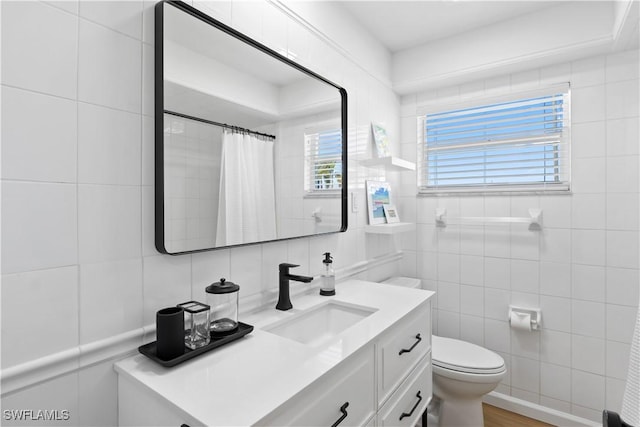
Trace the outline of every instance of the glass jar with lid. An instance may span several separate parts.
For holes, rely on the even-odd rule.
[[[207,303],[210,307],[211,311],[211,324],[210,329],[212,333],[227,333],[232,332],[238,328],[238,312],[239,286],[221,277],[220,281],[212,284],[205,289],[207,296]]]

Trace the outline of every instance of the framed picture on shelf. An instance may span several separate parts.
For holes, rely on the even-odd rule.
[[[367,201],[369,224],[373,225],[378,224],[382,224],[387,223],[384,209],[384,205],[388,205],[391,204],[391,195],[389,183],[382,181],[374,181],[366,180]]]
[[[389,223],[398,223],[400,220],[398,215],[396,206],[394,205],[386,204],[382,206],[385,214],[386,222]]]
[[[389,143],[386,131],[383,124],[377,123],[372,123],[372,130],[378,158],[382,158],[391,156],[390,150]]]

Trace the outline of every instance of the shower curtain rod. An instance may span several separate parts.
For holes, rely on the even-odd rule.
[[[164,110],[164,113],[167,114],[200,122],[212,125],[226,128],[234,130],[241,132],[249,133],[271,138],[276,139],[274,135],[267,134],[255,131],[237,126],[211,121],[188,115],[167,110]]]

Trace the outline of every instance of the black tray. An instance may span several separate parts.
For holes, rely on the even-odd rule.
[[[248,334],[253,331],[254,326],[238,322],[238,328],[230,333],[223,335],[211,334],[211,342],[207,345],[193,350],[185,346],[185,353],[173,359],[164,360],[157,357],[156,341],[143,345],[138,348],[139,352],[165,367],[172,367],[190,359],[238,339]]]

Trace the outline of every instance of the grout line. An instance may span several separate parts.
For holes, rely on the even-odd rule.
[[[128,38],[137,42],[143,43],[143,26],[141,21],[140,30],[140,38],[131,35],[114,28],[93,20],[84,16],[80,15],[80,10],[78,10],[78,15],[76,15],[79,21],[82,20],[108,30],[117,34]],[[137,13],[143,16],[144,14],[144,5],[140,2],[142,7]],[[82,2],[83,1],[79,1],[78,4],[79,8]]]
[[[138,188],[153,187],[153,185],[125,184],[102,183],[88,182],[74,182],[52,181],[44,181],[34,180],[3,178],[5,179],[0,180],[4,183],[36,184],[49,185],[72,185],[80,187],[81,186],[104,187],[117,187]]]
[[[3,83],[0,86],[4,88],[13,89],[30,93],[74,102],[78,104],[83,104],[100,107],[118,112],[127,113],[137,115],[141,115],[144,117],[154,118],[154,115],[147,115],[142,112],[138,112],[89,101],[79,99],[79,78],[76,87],[76,97],[68,97],[49,93],[24,87]],[[77,71],[79,75],[79,60],[78,58]]]
[[[37,94],[56,98],[76,102],[78,102],[77,95],[78,86],[78,82],[76,82],[76,97],[73,98],[60,95],[53,94],[29,88],[8,84],[3,82],[1,85],[4,88],[8,88],[28,92],[33,94]]]
[[[605,147],[604,154],[604,178],[603,176],[605,194],[604,197],[604,236],[605,240],[604,245],[604,293],[603,299],[604,319],[604,328],[602,341],[604,346],[603,365],[605,387],[602,391],[603,402],[607,402],[607,397],[608,393],[606,384],[607,376],[607,347],[608,336],[607,332],[608,326],[607,317],[607,303],[606,292],[608,257],[607,242],[610,232],[607,227],[607,222],[608,218],[607,214],[608,208],[607,196],[609,193],[607,190],[608,178],[608,159],[610,158],[607,154],[608,143],[607,139],[608,133],[609,122],[607,105],[608,91],[609,84],[608,79],[607,67],[609,55],[604,56],[604,85],[603,83],[604,97],[603,103],[604,111],[604,117],[603,121],[604,131],[604,143]]]
[[[80,110],[78,101],[80,93],[80,20],[76,15],[76,68],[75,72],[76,78],[75,97],[74,101],[75,105],[76,121],[76,133],[75,137],[76,163],[75,167],[76,173],[74,186],[76,191],[76,219],[75,223],[76,231],[76,241],[77,257],[76,262],[77,288],[76,292],[77,306],[77,341],[79,349],[82,339],[82,328],[83,328],[81,303],[83,294],[82,290],[81,271],[80,261],[81,257],[80,228],[80,187],[78,183],[79,179],[80,159]],[[80,405],[80,389],[81,385],[80,378],[80,370],[78,366],[76,379],[78,392],[77,401],[78,408]],[[78,362],[82,355],[79,351]],[[80,5],[78,1],[77,8],[78,13]]]

